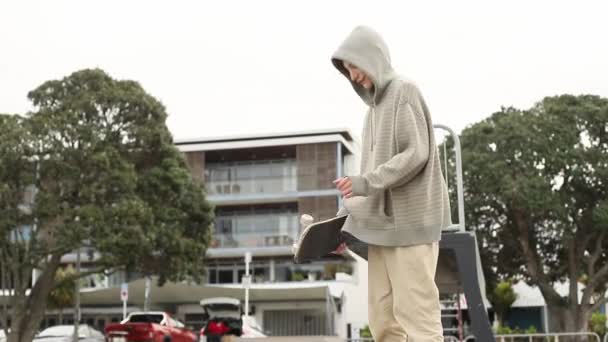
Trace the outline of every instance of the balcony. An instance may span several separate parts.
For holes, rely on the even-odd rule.
[[[216,218],[215,230],[210,248],[254,248],[277,247],[287,247],[292,245],[298,237],[299,231],[297,212],[293,211],[265,210],[252,210],[244,211],[220,212]]]
[[[296,161],[289,159],[277,160],[252,161],[221,163],[211,163],[205,166],[205,187],[209,195],[229,195],[290,192],[296,191],[297,187],[297,182]]]

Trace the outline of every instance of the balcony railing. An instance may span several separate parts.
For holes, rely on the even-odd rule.
[[[299,226],[297,220],[297,213],[276,213],[248,215],[221,216],[216,219],[216,230],[213,236],[211,247],[216,248],[262,247],[291,246],[297,239],[299,232]]]
[[[207,165],[205,169],[205,186],[208,194],[213,195],[249,194],[254,193],[274,193],[296,191],[297,187],[297,176],[295,160],[276,160],[272,161],[262,161],[223,163],[216,163]]]
[[[258,234],[254,233],[242,234],[215,234],[212,241],[212,248],[230,248],[253,247],[264,247],[287,246],[291,246],[296,241],[298,234],[296,230],[291,231],[293,232],[270,234]]]
[[[266,193],[279,193],[296,191],[297,187],[297,177],[260,177],[257,179],[229,181],[209,181],[204,184],[208,194],[213,195],[228,195],[243,194]]]

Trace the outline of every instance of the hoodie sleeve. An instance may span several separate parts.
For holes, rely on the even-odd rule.
[[[401,151],[385,163],[380,165],[374,170],[359,176],[348,176],[351,179],[353,196],[367,196],[373,193],[400,186],[409,182],[423,169],[427,162],[430,154],[429,148],[429,131],[427,121],[423,113],[413,108],[410,102],[399,102],[397,109],[397,123],[402,127],[395,127],[395,135],[406,138],[399,145]],[[403,134],[397,133],[404,130]]]

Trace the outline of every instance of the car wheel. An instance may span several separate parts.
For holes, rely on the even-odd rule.
[[[172,342],[172,340],[171,336],[166,336],[163,338],[163,342]]]

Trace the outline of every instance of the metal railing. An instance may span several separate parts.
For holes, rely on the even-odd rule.
[[[528,339],[528,342],[533,342],[538,341],[538,339],[542,338],[542,341],[559,342],[560,338],[569,337],[583,337],[590,338],[598,342],[602,342],[601,338],[597,333],[589,332],[573,332],[571,333],[545,333],[523,334],[495,335],[496,342],[514,342],[517,337],[521,342],[521,338]],[[465,342],[475,340],[475,336],[469,336],[464,339]],[[604,342],[608,342],[605,337]],[[550,338],[547,341],[546,338]]]
[[[450,127],[444,125],[438,124],[434,124],[434,129],[441,129],[449,132],[452,137],[454,141],[454,148],[456,160],[457,193],[458,205],[458,224],[453,226],[456,226],[460,232],[465,232],[465,222],[464,201],[463,180],[462,163],[461,146],[460,142],[459,137]],[[447,164],[446,169],[447,171]]]

